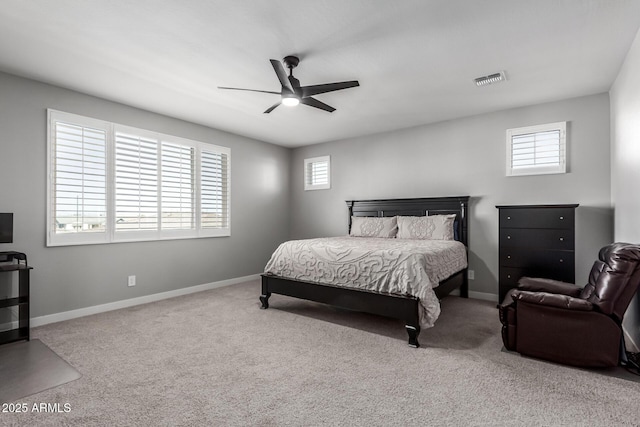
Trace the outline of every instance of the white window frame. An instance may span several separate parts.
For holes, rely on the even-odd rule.
[[[304,167],[303,171],[304,177],[304,191],[314,190],[331,189],[331,171],[330,156],[321,156],[312,158],[304,159]],[[313,184],[313,169],[314,165],[323,163],[326,163],[327,171],[327,183]]]
[[[231,224],[231,148],[117,124],[89,117],[48,109],[47,114],[47,209],[46,246],[62,246],[144,241],[230,236]],[[146,230],[116,231],[115,222],[116,203],[115,156],[115,136],[117,132],[155,139],[159,141],[183,145],[194,149],[193,187],[194,191],[193,205],[194,227],[189,229],[175,229],[165,230],[161,229],[162,217],[159,208],[158,229]],[[106,135],[106,230],[102,232],[86,232],[56,233],[54,205],[56,194],[54,173],[56,160],[55,155],[56,122],[60,122],[104,130]],[[201,160],[203,151],[226,155],[226,175],[221,179],[226,180],[226,197],[223,205],[226,209],[226,224],[216,228],[202,227]],[[158,197],[161,193],[161,185],[158,183]]]
[[[520,176],[550,174],[561,174],[566,173],[567,158],[566,135],[566,122],[558,122],[553,123],[509,129],[506,132],[506,176]],[[559,131],[559,145],[558,164],[546,165],[542,164],[525,167],[513,167],[514,154],[513,145],[513,141],[515,137],[532,134],[539,134],[547,132]]]

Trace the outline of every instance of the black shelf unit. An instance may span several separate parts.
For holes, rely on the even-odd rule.
[[[575,210],[579,204],[558,204],[556,205],[510,205],[496,206],[499,211],[499,302],[503,301],[508,291],[517,286],[519,279],[524,276],[546,278],[575,283]]]
[[[0,273],[18,273],[18,296],[0,300],[0,309],[5,308],[17,307],[18,311],[18,327],[0,332],[0,344],[30,339],[30,314],[29,310],[30,294],[30,279],[29,274],[32,267],[28,266],[26,255],[22,253],[10,251],[12,252],[0,252]]]

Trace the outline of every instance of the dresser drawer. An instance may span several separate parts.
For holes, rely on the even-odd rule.
[[[574,231],[561,229],[527,229],[501,228],[499,234],[499,239],[500,247],[515,247],[540,248],[566,250],[574,250]]]
[[[499,270],[499,281],[500,289],[508,290],[517,287],[518,281],[521,277],[526,276],[526,270],[518,268],[501,267]]]
[[[517,267],[529,269],[542,270],[569,270],[573,273],[574,265],[574,252],[572,251],[521,248],[513,247],[500,247],[500,266],[509,267]]]
[[[518,286],[518,281],[523,277],[546,278],[564,281],[570,283],[574,283],[574,274],[572,270],[554,269],[549,269],[545,268],[537,269],[506,267],[500,267],[499,272],[499,301],[503,301],[508,291]]]
[[[575,221],[575,210],[572,208],[502,208],[500,212],[499,224],[500,228],[535,228],[558,229],[568,229],[573,230]]]

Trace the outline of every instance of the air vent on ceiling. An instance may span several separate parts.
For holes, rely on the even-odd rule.
[[[499,73],[496,73],[489,75],[477,78],[474,79],[475,84],[478,86],[483,86],[504,81],[506,80],[506,76],[504,71],[500,71]]]

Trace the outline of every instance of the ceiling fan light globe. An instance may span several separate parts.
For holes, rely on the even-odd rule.
[[[300,100],[298,98],[294,97],[284,97],[282,100],[282,104],[289,107],[296,106],[300,103]]]

